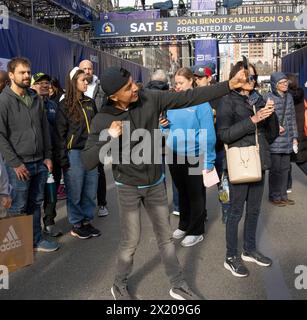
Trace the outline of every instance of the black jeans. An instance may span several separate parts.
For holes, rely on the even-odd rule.
[[[107,202],[106,201],[106,179],[104,169],[104,165],[101,163],[99,163],[98,168],[98,179],[97,198],[97,203],[99,207],[102,206],[106,206]]]
[[[165,186],[163,182],[158,185],[151,187],[140,189],[134,186],[123,185],[117,186],[120,212],[121,239],[118,252],[117,269],[115,280],[115,284],[120,285],[126,285],[128,277],[132,271],[134,255],[140,240],[141,232],[141,204],[143,204],[152,223],[162,261],[165,267],[167,273],[173,286],[180,286],[184,280],[182,270],[177,258],[171,232],[170,223],[170,218]]]
[[[246,212],[244,224],[244,244],[243,246],[244,250],[248,252],[256,250],[256,232],[258,219],[260,212],[262,198],[263,194],[265,177],[264,171],[262,181],[254,183],[234,184],[229,183],[230,191],[230,200],[231,206],[226,226],[226,242],[227,250],[226,257],[237,256],[238,252],[237,248],[238,244],[238,226],[243,214],[244,206],[246,201]]]
[[[189,174],[189,168],[194,168],[198,166],[198,164],[194,165],[188,163],[188,159],[185,159],[185,164],[179,164],[176,160],[176,156],[174,156],[174,164],[169,164],[169,167],[171,175],[179,194],[179,207],[180,211],[179,226],[180,230],[186,231],[186,235],[202,235],[205,231],[205,219],[207,214],[206,209],[206,190],[203,184],[203,178],[202,174],[194,175]]]
[[[269,200],[287,200],[287,191],[289,175],[290,165],[290,154],[271,154],[271,163],[272,161],[271,168],[269,174]]]
[[[57,214],[56,209],[56,207],[57,201],[56,201],[52,203],[48,203],[47,196],[47,185],[45,185],[44,200],[43,206],[44,210],[44,215],[43,220],[45,228],[46,227],[52,225],[56,224],[55,223],[54,219],[55,219]],[[56,191],[57,190],[60,184],[61,177],[62,173],[61,167],[54,161],[53,162],[53,169],[52,174],[53,174],[56,187]]]

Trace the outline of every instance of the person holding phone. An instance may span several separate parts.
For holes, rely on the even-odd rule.
[[[281,72],[276,72],[271,75],[271,88],[272,92],[269,93],[267,97],[274,101],[276,114],[279,122],[279,135],[270,148],[272,163],[269,175],[269,197],[270,203],[281,208],[287,205],[293,205],[295,204],[294,200],[288,199],[287,191],[288,179],[290,167],[290,156],[294,148],[296,148],[298,144],[298,135],[295,109],[292,95],[288,93],[289,83],[287,76]]]
[[[249,63],[248,76],[248,82],[241,88],[237,90],[233,90],[230,94],[222,98],[221,104],[217,109],[217,129],[218,137],[224,144],[228,144],[229,148],[234,147],[246,147],[256,144],[255,139],[256,126],[257,126],[262,170],[262,180],[258,182],[235,184],[229,183],[230,195],[230,210],[226,225],[226,258],[224,262],[224,267],[237,277],[245,277],[249,275],[249,272],[242,260],[249,262],[253,262],[261,266],[270,266],[272,263],[271,259],[267,257],[257,250],[256,243],[256,232],[258,219],[260,212],[264,186],[265,176],[264,171],[270,168],[271,164],[269,144],[277,137],[279,129],[278,121],[274,111],[274,103],[271,99],[265,102],[263,98],[255,89],[257,82],[257,73],[255,67]],[[238,226],[243,214],[245,203],[246,205],[246,212],[244,224],[244,233],[243,252],[240,257],[238,250]],[[239,61],[232,69],[230,73],[230,78],[240,70],[244,68],[244,61]],[[254,106],[256,110],[254,114]]]

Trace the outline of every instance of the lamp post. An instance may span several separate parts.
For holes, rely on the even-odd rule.
[[[280,48],[276,48],[276,51],[273,47],[273,59],[274,57],[276,58],[275,63],[275,71],[278,71],[278,60],[281,56],[281,50]]]

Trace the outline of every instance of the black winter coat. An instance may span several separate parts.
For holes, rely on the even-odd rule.
[[[244,96],[233,90],[230,94],[222,98],[221,104],[219,108],[217,108],[217,122],[218,138],[224,143],[229,145],[229,147],[244,147],[254,145],[256,144],[255,137],[256,127],[251,118],[254,114],[253,109],[253,105],[255,105],[257,111],[265,106],[265,102],[260,94],[255,91],[252,92],[250,96]],[[258,138],[260,149],[260,154],[262,170],[266,170],[270,168],[271,164],[270,148],[269,146],[276,138],[279,134],[279,125],[277,117],[274,112],[269,118],[257,124],[258,130]]]

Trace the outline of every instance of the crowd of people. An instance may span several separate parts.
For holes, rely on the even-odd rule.
[[[263,97],[257,90],[257,71],[252,64],[246,67],[242,61],[237,62],[231,70],[228,81],[216,83],[213,76],[215,72],[213,65],[197,65],[192,68],[181,68],[176,72],[172,89],[164,70],[158,70],[153,74],[150,82],[142,88],[136,84],[127,70],[117,67],[107,68],[100,79],[95,75],[91,61],[83,60],[67,74],[64,90],[57,80],[42,71],[31,76],[31,64],[26,58],[16,57],[8,63],[7,72],[0,71],[0,183],[1,205],[10,214],[33,214],[33,242],[35,251],[49,252],[58,250],[60,245],[43,234],[56,238],[63,234],[56,224],[57,208],[56,200],[50,201],[47,180],[52,176],[57,190],[63,178],[67,197],[67,215],[71,228],[70,235],[80,239],[87,239],[100,236],[100,231],[92,224],[96,212],[100,218],[108,215],[106,196],[106,180],[101,150],[115,141],[119,142],[119,162],[112,165],[113,175],[118,195],[121,239],[119,246],[115,279],[111,291],[114,299],[132,299],[128,287],[128,280],[133,264],[133,258],[139,242],[141,233],[140,210],[141,204],[145,207],[153,226],[161,257],[171,284],[170,295],[176,299],[199,299],[186,282],[175,251],[174,239],[180,239],[183,247],[193,246],[204,240],[206,221],[211,218],[207,212],[205,179],[216,170],[221,182],[217,190],[224,189],[227,183],[227,200],[220,198],[222,219],[226,226],[226,253],[224,267],[237,277],[246,277],[249,273],[244,261],[253,262],[266,267],[272,265],[272,260],[257,249],[256,232],[265,182],[265,171],[269,169],[269,200],[272,205],[282,207],[296,204],[288,197],[291,186],[291,160],[307,175],[307,130],[303,92],[298,86],[296,75],[276,72],[271,75],[271,91]],[[232,183],[228,178],[226,154],[225,148],[259,146],[262,176],[257,182]],[[164,136],[160,161],[157,163],[152,151],[149,162],[133,163],[134,155],[141,150],[135,148],[141,140],[131,141],[128,148],[122,145],[124,140],[122,136],[126,129],[131,136],[136,129],[147,129],[153,149],[156,129]],[[166,163],[169,168],[173,184],[173,213],[179,216],[178,229],[171,231],[165,179]],[[245,208],[243,251],[238,250],[238,226]],[[108,138],[103,140],[101,133],[106,131]],[[109,148],[113,157],[114,149]],[[177,135],[179,129],[183,134]]]

